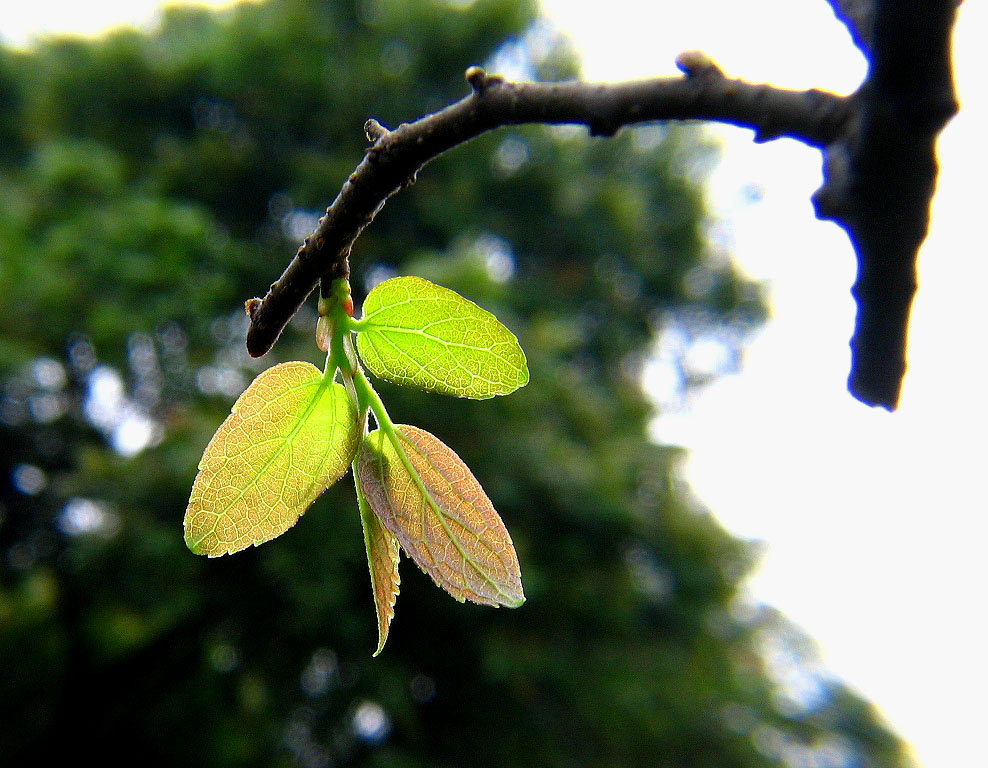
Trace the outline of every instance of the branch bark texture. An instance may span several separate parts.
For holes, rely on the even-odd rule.
[[[279,279],[271,285],[265,297],[246,302],[251,321],[247,339],[248,352],[255,357],[265,354],[315,286],[348,275],[350,247],[392,194],[413,183],[419,170],[434,157],[485,132],[503,126],[530,123],[587,125],[592,135],[610,136],[625,125],[663,120],[715,120],[754,130],[756,142],[790,136],[824,152],[824,185],[814,198],[818,216],[835,220],[848,231],[859,257],[859,277],[854,289],[859,309],[853,347],[852,393],[865,402],[894,409],[904,368],[905,330],[913,290],[915,253],[925,234],[936,168],[932,153],[935,136],[956,109],[947,55],[955,0],[829,0],[858,43],[873,59],[866,83],[849,98],[818,91],[793,91],[726,78],[704,54],[685,52],[676,61],[685,75],[609,85],[574,82],[552,83],[510,83],[472,66],[466,73],[472,93],[442,110],[390,131],[373,119],[364,125],[371,147]]]

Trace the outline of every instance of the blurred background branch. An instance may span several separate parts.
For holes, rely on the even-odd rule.
[[[916,288],[916,257],[928,230],[930,205],[937,177],[935,146],[937,136],[957,110],[949,52],[957,0],[876,0],[872,2],[831,2],[870,61],[867,78],[852,98],[851,118],[840,138],[825,149],[824,185],[813,197],[818,217],[836,221],[849,234],[858,258],[858,272],[853,291],[858,309],[852,342],[852,368],[848,383],[851,393],[867,404],[895,410],[905,372],[909,315]]]

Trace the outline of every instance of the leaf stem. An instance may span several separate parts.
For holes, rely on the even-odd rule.
[[[349,333],[345,322],[341,321],[346,316],[340,311],[334,312],[331,323],[332,327],[330,341],[329,358],[330,364],[341,370],[345,376],[352,376],[355,367],[355,363],[348,351],[345,340]]]
[[[323,381],[332,381],[335,377],[338,366],[335,362],[331,351],[328,351],[323,373]]]
[[[367,378],[359,364],[352,375],[352,382],[356,392],[358,407],[363,411],[369,408],[373,414],[378,426],[389,438],[398,450],[401,451],[400,443],[394,426],[380,397]]]
[[[365,330],[367,326],[367,319],[362,317],[359,321],[351,317],[347,317],[346,324],[349,330],[353,332],[361,332]]]
[[[326,375],[332,377],[339,370],[361,429],[366,434],[366,423],[367,404],[361,402],[353,382],[354,372],[359,370],[359,364],[351,337],[351,324],[352,302],[349,284],[346,279],[339,279],[332,282],[329,296],[321,297],[319,306],[320,322],[328,320],[329,334]]]

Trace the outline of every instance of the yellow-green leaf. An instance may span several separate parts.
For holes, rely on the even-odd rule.
[[[490,313],[452,291],[417,277],[402,277],[386,281],[373,289],[365,300],[356,347],[367,368],[375,375],[397,384],[460,397],[480,399],[507,394],[528,383],[529,375],[525,356],[515,336]]]
[[[477,480],[463,462],[450,448],[426,431],[408,425],[395,425],[400,450],[380,428],[365,438],[358,453],[356,464],[359,481],[368,504],[384,526],[396,537],[408,556],[440,586],[461,602],[466,599],[482,604],[516,607],[524,602],[518,558],[508,532]]]
[[[373,655],[378,656],[387,641],[390,624],[394,616],[394,606],[399,590],[400,579],[398,571],[399,557],[399,542],[381,523],[370,507],[362,491],[358,476],[355,471],[354,479],[368,562],[378,621],[379,643]]]
[[[184,522],[186,543],[194,553],[216,556],[234,552],[268,541],[290,528],[321,493],[345,473],[353,458],[359,438],[355,416],[344,387],[327,380],[319,369],[306,362],[290,362],[274,366],[260,374],[243,393],[206,448],[193,487]]]

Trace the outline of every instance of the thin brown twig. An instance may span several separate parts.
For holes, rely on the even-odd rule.
[[[348,255],[354,242],[392,194],[414,182],[417,172],[437,155],[497,127],[530,123],[587,125],[593,135],[611,136],[622,126],[658,120],[715,120],[754,129],[758,140],[789,136],[821,148],[838,135],[847,114],[843,98],[817,91],[790,91],[726,78],[705,56],[690,52],[678,60],[685,77],[653,79],[610,85],[575,82],[549,83],[510,83],[472,66],[466,75],[472,89],[469,95],[445,109],[390,131],[371,119],[364,125],[371,147],[280,278],[270,288],[266,296],[247,303],[251,321],[247,339],[248,352],[256,357],[268,352],[287,323],[321,279],[348,276]]]

